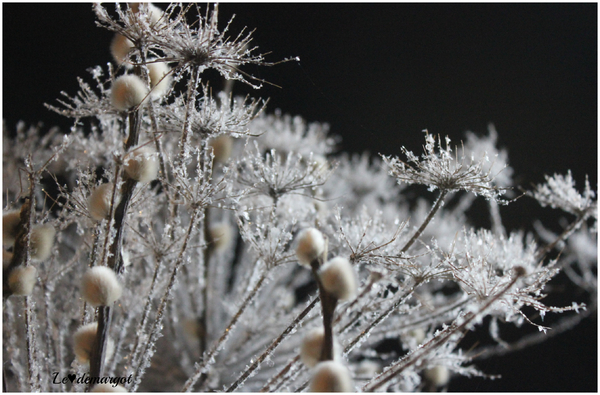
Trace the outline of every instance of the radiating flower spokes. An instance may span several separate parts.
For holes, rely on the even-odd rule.
[[[489,158],[485,157],[477,160],[473,157],[466,159],[464,147],[459,157],[458,148],[453,155],[449,137],[445,137],[445,147],[442,146],[441,137],[438,136],[437,143],[435,137],[425,130],[426,143],[424,147],[424,152],[420,158],[404,147],[401,148],[407,159],[407,163],[396,157],[382,156],[384,161],[389,167],[389,174],[397,179],[398,183],[421,184],[429,186],[430,191],[437,189],[447,192],[463,190],[496,200],[504,193],[505,189],[494,185],[493,180],[497,174],[491,174],[492,166],[488,165],[487,170],[485,165],[489,163]]]

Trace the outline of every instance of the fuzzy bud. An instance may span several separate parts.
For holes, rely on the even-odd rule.
[[[312,261],[320,256],[325,251],[325,240],[321,232],[315,228],[309,228],[303,230],[298,237],[298,242],[296,250],[296,254],[301,264],[309,266]]]
[[[113,82],[111,90],[111,101],[114,107],[121,111],[126,111],[141,104],[148,94],[148,88],[144,82],[136,75],[124,75],[119,77]]]
[[[13,257],[13,253],[5,250],[4,248],[3,251],[3,270],[6,270],[10,264],[11,261]]]
[[[127,56],[134,47],[134,43],[124,36],[120,34],[116,34],[113,39],[110,46],[110,50],[113,57],[115,61],[119,64],[125,64],[126,67],[132,67],[127,63],[123,63],[127,60]]]
[[[433,384],[438,387],[444,386],[449,382],[450,378],[450,373],[447,367],[439,365],[425,370],[424,373],[425,378]]]
[[[209,238],[214,247],[216,251],[220,252],[226,249],[226,247],[230,244],[232,236],[232,231],[231,226],[227,223],[219,223],[211,226],[209,232]]]
[[[89,391],[92,392],[127,392],[127,391],[124,387],[120,385],[116,385],[108,383],[99,383],[101,384],[97,384]]]
[[[54,243],[54,238],[56,234],[56,231],[52,225],[46,224],[44,225],[37,226],[32,229],[30,243],[31,250],[30,251],[32,261],[44,261],[50,257]]]
[[[94,306],[109,306],[119,299],[122,293],[122,288],[113,270],[105,266],[95,266],[87,271],[83,276],[81,289],[84,299],[90,304]]]
[[[103,219],[107,218],[110,212],[110,204],[111,202],[113,185],[107,183],[99,186],[93,191],[88,200],[88,206],[91,217],[95,220],[99,221]]]
[[[37,269],[33,266],[17,266],[10,272],[8,280],[9,287],[11,291],[14,295],[23,296],[30,295],[36,282],[37,276]]]
[[[209,145],[213,149],[214,161],[218,163],[224,163],[228,160],[231,155],[233,143],[233,138],[228,135],[222,135],[210,140]]]
[[[300,358],[305,365],[309,367],[313,367],[319,363],[321,357],[324,339],[324,329],[321,327],[314,329],[307,333],[303,339],[300,351]],[[334,359],[339,359],[340,355],[340,346],[334,339],[333,349]]]
[[[156,63],[150,63],[147,65],[152,89],[151,94],[151,98],[154,100],[159,99],[165,95],[168,91],[171,85],[171,81],[172,79],[169,73],[170,69],[166,63],[162,62],[158,62]]]
[[[3,245],[10,246],[14,244],[18,232],[18,228],[20,221],[20,213],[19,209],[14,211],[11,211],[3,215],[3,223],[2,227],[3,235]]]
[[[309,391],[312,392],[354,392],[354,390],[350,373],[346,367],[341,363],[333,361],[324,361],[316,365],[310,384]]]
[[[155,152],[147,146],[141,147],[133,150],[126,156],[124,169],[126,173],[130,178],[143,183],[153,181],[157,177],[159,165]]]
[[[150,3],[145,3],[148,8],[147,9],[147,13],[149,16],[150,22],[151,24],[155,24],[160,20],[163,15],[163,10],[158,7]],[[131,3],[130,5],[132,12],[137,13],[139,13],[140,9],[140,3]]]
[[[335,257],[324,264],[319,270],[319,276],[324,289],[335,297],[340,300],[347,300],[351,299],[356,295],[357,287],[357,281],[355,272],[349,261],[345,258],[339,257]]]
[[[74,352],[79,362],[83,364],[89,362],[97,332],[97,322],[94,322],[80,327],[73,336],[74,346]],[[114,351],[114,344],[112,339],[107,339],[105,355],[105,360],[110,358]]]

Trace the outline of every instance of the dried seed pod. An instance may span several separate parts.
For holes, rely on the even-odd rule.
[[[123,386],[119,385],[115,385],[107,383],[100,383],[102,384],[97,384],[89,391],[92,392],[128,392]]]
[[[425,378],[437,387],[442,387],[449,383],[450,377],[450,372],[447,367],[439,365],[425,370],[424,373]]]

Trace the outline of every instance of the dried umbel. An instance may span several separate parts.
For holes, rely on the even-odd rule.
[[[95,266],[86,272],[82,279],[81,290],[84,299],[93,306],[110,306],[121,297],[122,292],[122,288],[113,270],[105,266]]]

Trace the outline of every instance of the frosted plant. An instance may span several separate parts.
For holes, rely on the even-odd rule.
[[[328,124],[315,123],[268,108],[266,99],[237,96],[231,83],[222,91],[214,91],[203,71],[213,68],[221,77],[258,87],[265,82],[243,70],[244,65],[272,65],[252,45],[249,32],[230,37],[231,21],[220,31],[217,7],[170,5],[165,9],[149,4],[109,7],[93,5],[100,26],[116,34],[111,48],[115,64],[90,69],[92,82],[79,78],[79,91],[47,107],[75,121],[69,133],[18,124],[16,132],[4,128],[3,171],[3,324],[4,389],[11,391],[324,391],[408,391],[448,389],[456,376],[496,378],[493,369],[478,367],[478,361],[524,348],[570,328],[596,312],[597,272],[597,201],[589,181],[579,193],[570,174],[552,177],[522,197],[576,217],[569,223],[534,223],[535,233],[505,228],[498,203],[521,204],[501,198],[515,183],[506,151],[498,148],[496,130],[481,138],[470,132],[459,149],[452,146],[448,138],[425,133],[424,153],[418,156],[403,147],[405,158],[335,155],[338,137],[330,135]],[[472,209],[484,196],[492,229],[474,227]],[[551,305],[544,300],[563,271],[573,293],[556,295]],[[433,203],[427,191],[439,190]],[[478,338],[474,346],[467,344],[468,337]]]

